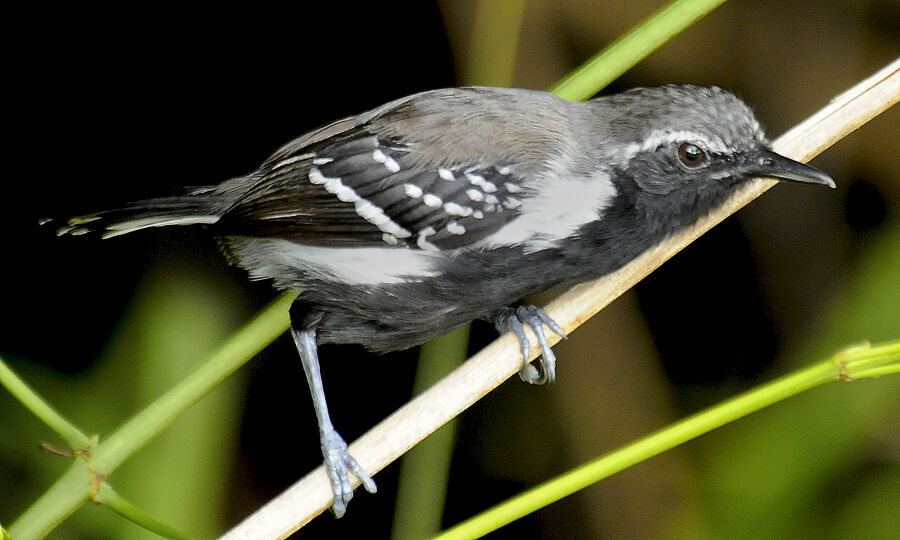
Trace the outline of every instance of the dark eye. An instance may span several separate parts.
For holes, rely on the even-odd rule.
[[[679,158],[684,165],[690,168],[696,168],[705,162],[707,156],[705,151],[697,145],[690,143],[682,143],[678,149],[678,154]]]

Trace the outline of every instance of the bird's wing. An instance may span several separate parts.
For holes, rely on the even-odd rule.
[[[516,218],[523,201],[532,195],[511,164],[497,163],[484,164],[484,158],[474,155],[452,155],[439,164],[433,158],[438,149],[423,146],[430,143],[407,143],[395,137],[380,136],[369,121],[405,101],[401,100],[363,116],[339,121],[290,143],[276,153],[253,176],[253,186],[239,197],[220,219],[217,228],[225,235],[287,238],[302,244],[328,246],[403,246],[422,249],[455,249],[478,242]],[[426,153],[432,157],[429,161],[421,157]]]

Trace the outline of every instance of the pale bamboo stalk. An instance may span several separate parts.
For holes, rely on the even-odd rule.
[[[521,359],[518,341],[510,334],[505,334],[432,387],[415,398],[350,445],[350,452],[369,474],[376,473],[521,369]],[[749,183],[725,203],[692,226],[649,250],[616,272],[594,281],[575,286],[545,307],[546,312],[570,334],[575,329],[695,239],[777,183],[770,180],[758,179]],[[808,161],[900,100],[900,58],[832,100],[828,105],[774,141],[773,148],[776,152],[801,161]],[[285,538],[332,505],[332,491],[324,469],[321,465],[225,534],[224,539],[260,539]],[[541,351],[532,335],[532,358]],[[556,335],[547,334],[552,344],[560,340]],[[356,504],[363,504],[367,494],[361,494]]]

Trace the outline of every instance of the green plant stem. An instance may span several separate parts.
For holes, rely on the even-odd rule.
[[[143,528],[165,538],[180,540],[190,540],[190,537],[179,531],[161,522],[147,513],[141,510],[119,495],[112,487],[104,483],[99,486],[97,500],[123,517]]]
[[[0,357],[0,383],[19,401],[53,431],[63,438],[72,449],[86,449],[93,445],[94,441],[70,422],[41,397],[26,383],[13,372]]]
[[[446,531],[434,538],[442,540],[456,540],[478,538],[530,513],[629,467],[756,411],[827,382],[836,381],[850,381],[873,377],[900,370],[900,340],[873,347],[865,344],[844,349],[827,359],[749,391],[727,401],[701,412],[598,458],[506,501]]]
[[[284,294],[274,301],[243,327],[229,337],[197,370],[150,405],[131,418],[95,449],[92,458],[94,470],[103,475],[109,475],[123,462],[146,444],[181,414],[289,328],[288,310],[297,294]]]
[[[42,538],[46,536],[70,515],[83,503],[89,501],[93,487],[91,481],[92,475],[86,459],[77,459],[61,477],[33,504],[12,524],[9,530],[11,535],[18,540],[25,540],[35,538]]]
[[[680,33],[724,2],[726,0],[675,0],[661,8],[628,32],[617,39],[580,67],[556,84],[551,91],[562,98],[572,101],[585,100],[617,78],[669,40]]]
[[[440,531],[450,467],[456,432],[456,419],[447,423],[407,453],[402,459],[391,538],[397,540],[425,538]],[[424,391],[463,362],[466,358],[470,325],[467,324],[446,335],[426,343],[421,348],[419,366],[414,384],[414,394]]]
[[[296,294],[286,294],[279,297],[245,325],[233,334],[190,375],[154,402],[131,418],[109,437],[92,448],[90,454],[79,460],[36,502],[11,525],[10,531],[16,539],[36,538],[45,536],[94,494],[91,478],[108,477],[128,458],[137,452],[188,408],[289,328],[288,309]]]

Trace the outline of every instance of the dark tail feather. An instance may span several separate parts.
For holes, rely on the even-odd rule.
[[[67,221],[67,225],[57,229],[57,236],[100,233],[103,238],[109,238],[152,227],[180,225],[213,224],[221,218],[221,199],[213,195],[210,188],[202,188],[193,191],[188,195],[150,199],[132,203],[124,208],[71,218]]]

